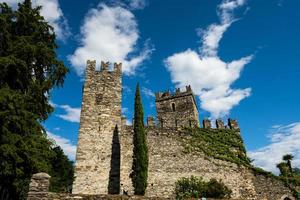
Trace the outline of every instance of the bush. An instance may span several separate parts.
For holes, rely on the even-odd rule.
[[[202,181],[204,180],[200,177],[191,176],[190,178],[182,178],[177,181],[175,189],[176,199],[197,198],[205,197],[212,198],[220,198],[218,199],[226,198],[230,198],[232,192],[225,184],[220,181],[215,180],[217,179],[212,179],[208,182]]]

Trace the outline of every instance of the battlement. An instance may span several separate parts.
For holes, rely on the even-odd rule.
[[[96,61],[94,60],[88,60],[87,63],[86,72],[87,74],[92,73],[100,73],[104,72],[115,73],[121,75],[122,71],[122,63],[114,63],[112,67],[110,62],[107,62],[101,61],[100,67],[100,71],[96,70]]]
[[[226,125],[222,119],[216,119],[215,122],[215,127],[212,126],[212,121],[209,119],[206,118],[202,120],[202,128],[207,129],[229,129],[238,130],[240,129],[238,123],[236,119],[233,119],[229,118]],[[162,127],[159,123],[159,121],[157,125],[155,117],[151,116],[147,116],[146,121],[147,119],[147,127],[157,128],[158,130],[162,128],[165,129],[171,129],[169,128],[176,130],[179,128],[184,128],[182,127]],[[181,123],[179,120],[177,123]],[[125,120],[126,120],[125,116],[124,119]],[[185,126],[188,127],[190,126]],[[122,119],[123,121],[123,118]],[[125,122],[124,123],[125,125]]]
[[[237,121],[238,120],[229,118],[228,121],[227,125],[224,125],[224,123],[222,119],[218,119],[215,121],[216,125],[216,129],[230,129],[239,130],[239,126]],[[204,119],[203,122],[203,128],[207,129],[211,129],[212,127],[211,122],[212,121],[208,119]]]
[[[188,95],[193,95],[193,92],[190,85],[188,85],[187,87],[186,85],[186,89],[187,90],[183,91],[182,92],[180,88],[176,88],[175,93],[171,93],[170,90],[168,90],[164,92],[159,92],[155,93],[156,101],[160,101],[174,98],[181,97]]]

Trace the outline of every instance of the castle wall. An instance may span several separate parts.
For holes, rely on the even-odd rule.
[[[101,63],[101,71],[95,71],[95,61],[88,61],[87,65],[86,78],[83,93],[83,97],[80,122],[76,159],[75,172],[75,180],[73,186],[73,193],[77,194],[81,193],[86,194],[95,194],[108,193],[109,175],[111,167],[111,161],[113,138],[113,133],[116,125],[121,126],[121,64],[115,64],[114,71],[109,71],[108,63]]]
[[[284,200],[285,197],[287,197],[291,199],[292,200],[294,200],[293,196],[290,189],[285,186],[282,181],[274,179],[275,178],[265,176],[263,175],[253,175],[253,181],[257,194],[257,199],[278,200]]]
[[[208,181],[212,178],[221,179],[233,192],[233,197],[238,198],[255,199],[256,192],[255,192],[251,174],[247,169],[228,162],[206,158],[204,155],[198,154],[184,153],[184,147],[181,142],[181,139],[189,136],[183,135],[175,129],[167,129],[151,128],[147,127],[147,138],[149,155],[148,184],[146,195],[149,196],[153,196],[172,197],[174,194],[175,182],[182,177],[199,176]],[[130,176],[127,174],[130,172],[132,164],[132,128],[127,127],[126,131],[122,132],[121,137],[121,143],[123,156],[122,161],[121,177],[123,177],[122,182],[124,190],[129,194],[133,193]]]
[[[134,190],[133,189],[132,183],[130,175],[132,171],[132,167],[133,149],[133,130],[132,126],[123,126],[122,128],[122,132],[120,135],[121,155],[121,167],[120,171],[121,177],[121,194],[127,193],[128,194],[132,195]]]

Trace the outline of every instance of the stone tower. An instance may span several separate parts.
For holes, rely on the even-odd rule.
[[[162,128],[167,128],[174,127],[178,128],[183,127],[195,127],[195,126],[199,127],[199,120],[198,111],[196,103],[193,92],[190,86],[186,86],[186,91],[181,91],[177,87],[175,94],[171,94],[169,91],[162,93],[160,92],[155,94],[156,96],[156,107],[158,123],[158,126]]]
[[[108,193],[108,189],[111,171],[111,162],[113,142],[113,138],[119,137],[113,133],[117,125],[120,130],[121,126],[121,107],[122,75],[122,64],[116,64],[115,62],[112,72],[109,68],[109,63],[101,62],[101,67],[100,71],[95,71],[96,61],[87,61],[86,76],[83,92],[83,98],[81,110],[80,124],[76,157],[75,176],[75,180],[73,184],[73,194],[95,194]]]

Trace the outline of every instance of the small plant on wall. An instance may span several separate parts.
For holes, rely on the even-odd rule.
[[[230,198],[232,192],[222,181],[218,181],[215,179],[211,179],[210,181],[206,182],[200,177],[191,176],[190,178],[183,178],[179,179],[176,183],[175,189],[176,199],[200,198],[204,197],[213,198],[223,199],[226,198]]]

